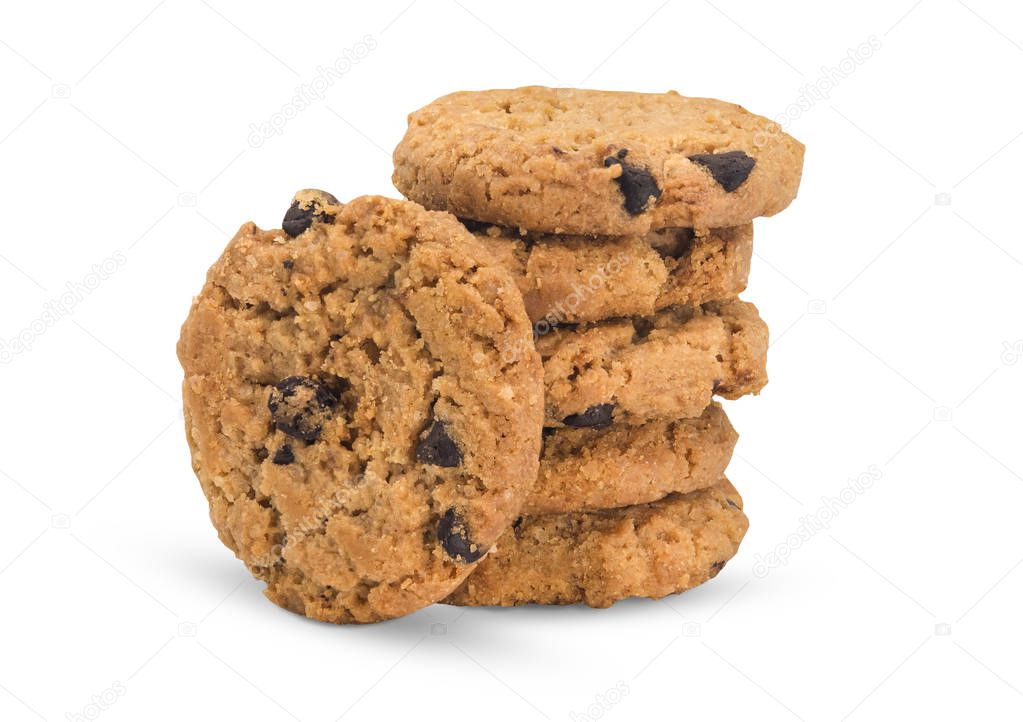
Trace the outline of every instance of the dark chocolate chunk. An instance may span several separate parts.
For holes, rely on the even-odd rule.
[[[480,559],[484,555],[484,550],[472,542],[468,527],[462,518],[457,514],[453,508],[449,508],[442,517],[438,525],[438,537],[446,553],[452,558],[463,563],[471,563]]]
[[[324,191],[315,190],[301,191],[293,201],[282,221],[282,228],[288,236],[294,238],[310,227],[315,222],[333,223],[334,215],[325,212],[324,206],[329,205],[340,206],[339,201],[332,195]]]
[[[277,430],[295,438],[311,443],[318,440],[324,423],[329,419],[338,402],[337,397],[324,385],[313,379],[301,376],[292,376],[284,379],[271,389],[267,404]]]
[[[706,167],[716,181],[726,192],[731,193],[743,184],[756,164],[756,160],[742,151],[730,151],[721,153],[700,154],[689,156],[689,160]]]
[[[447,425],[443,422],[435,421],[424,438],[420,440],[415,452],[416,458],[425,463],[443,467],[457,467],[462,463],[463,457],[459,448],[447,431]]]
[[[272,462],[277,465],[286,465],[292,463],[295,458],[292,448],[290,444],[284,444],[276,451],[272,459]]]
[[[710,577],[714,577],[726,566],[726,561],[722,560],[713,563],[710,570]]]
[[[741,508],[734,501],[730,499],[726,499],[727,503],[733,508],[737,509],[737,510]]]
[[[581,413],[569,415],[563,419],[563,423],[568,426],[575,427],[605,427],[612,423],[613,412],[615,407],[614,404],[607,403],[591,406]]]
[[[293,269],[294,265],[294,261],[291,259],[287,259],[283,261],[283,267],[288,270],[289,270]]]
[[[316,212],[312,206],[306,208],[302,208],[298,201],[294,201],[289,208],[282,222],[282,228],[288,236],[293,238],[297,236],[307,229],[312,225]]]
[[[625,209],[631,215],[638,215],[646,210],[651,196],[656,200],[662,192],[650,171],[645,168],[627,163],[623,160],[627,154],[627,150],[623,149],[614,156],[605,158],[604,166],[621,165],[621,174],[615,179],[623,195]]]
[[[634,331],[634,340],[640,340],[644,339],[654,330],[655,326],[653,321],[644,317],[637,317],[632,320]]]

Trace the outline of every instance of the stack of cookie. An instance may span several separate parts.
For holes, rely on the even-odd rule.
[[[454,213],[513,277],[522,294],[544,370],[545,420],[538,480],[518,520],[448,601],[464,605],[559,604],[580,602],[601,607],[628,596],[659,596],[687,589],[714,576],[735,553],[748,525],[739,495],[723,475],[738,437],[713,395],[731,399],[758,392],[766,382],[767,329],[753,305],[736,298],[746,285],[752,252],[752,218],[781,211],[796,196],[804,147],[773,124],[730,103],[665,95],[536,88],[451,94],[410,115],[408,132],[395,151],[394,185],[405,195],[429,208]]]
[[[182,329],[177,351],[182,365],[185,426],[193,464],[220,538],[265,586],[273,603],[315,619],[338,623],[369,622],[401,616],[438,601],[469,605],[579,602],[602,607],[629,596],[657,597],[687,589],[715,575],[735,553],[748,525],[739,495],[724,476],[737,436],[714,398],[756,393],[764,385],[767,330],[753,306],[736,298],[748,279],[753,217],[778,212],[795,197],[803,147],[772,124],[733,105],[677,96],[529,88],[450,95],[411,115],[407,134],[395,152],[395,184],[411,201],[364,196],[344,203],[322,190],[297,193],[277,230],[244,223],[210,271]]]

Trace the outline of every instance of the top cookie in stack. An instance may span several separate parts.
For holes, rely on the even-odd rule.
[[[394,183],[403,194],[427,207],[526,231],[596,235],[636,235],[663,228],[684,227],[701,229],[738,226],[783,210],[796,195],[801,173],[803,146],[772,122],[729,103],[711,99],[686,98],[676,93],[654,94],[529,87],[519,89],[453,93],[409,115],[409,129],[394,154]]]

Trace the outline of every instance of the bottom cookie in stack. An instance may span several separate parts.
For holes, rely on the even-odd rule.
[[[445,600],[449,604],[468,606],[510,606],[524,604],[585,604],[592,607],[607,607],[621,599],[634,596],[657,598],[686,590],[713,578],[736,552],[748,526],[739,494],[727,479],[722,478],[714,486],[684,494],[674,493],[654,502],[601,511],[559,513],[522,518],[500,538],[494,548],[462,586]]]

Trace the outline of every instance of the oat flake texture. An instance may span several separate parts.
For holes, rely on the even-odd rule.
[[[519,514],[537,474],[543,411],[542,371],[521,297],[512,278],[451,215],[428,211],[411,202],[364,196],[342,205],[327,193],[308,191],[298,193],[281,230],[262,231],[250,222],[242,226],[210,271],[182,329],[177,351],[185,373],[183,388],[187,434],[194,469],[208,498],[211,518],[223,542],[267,585],[265,595],[280,606],[315,619],[340,623],[376,621],[406,614],[445,597],[458,586]]]

